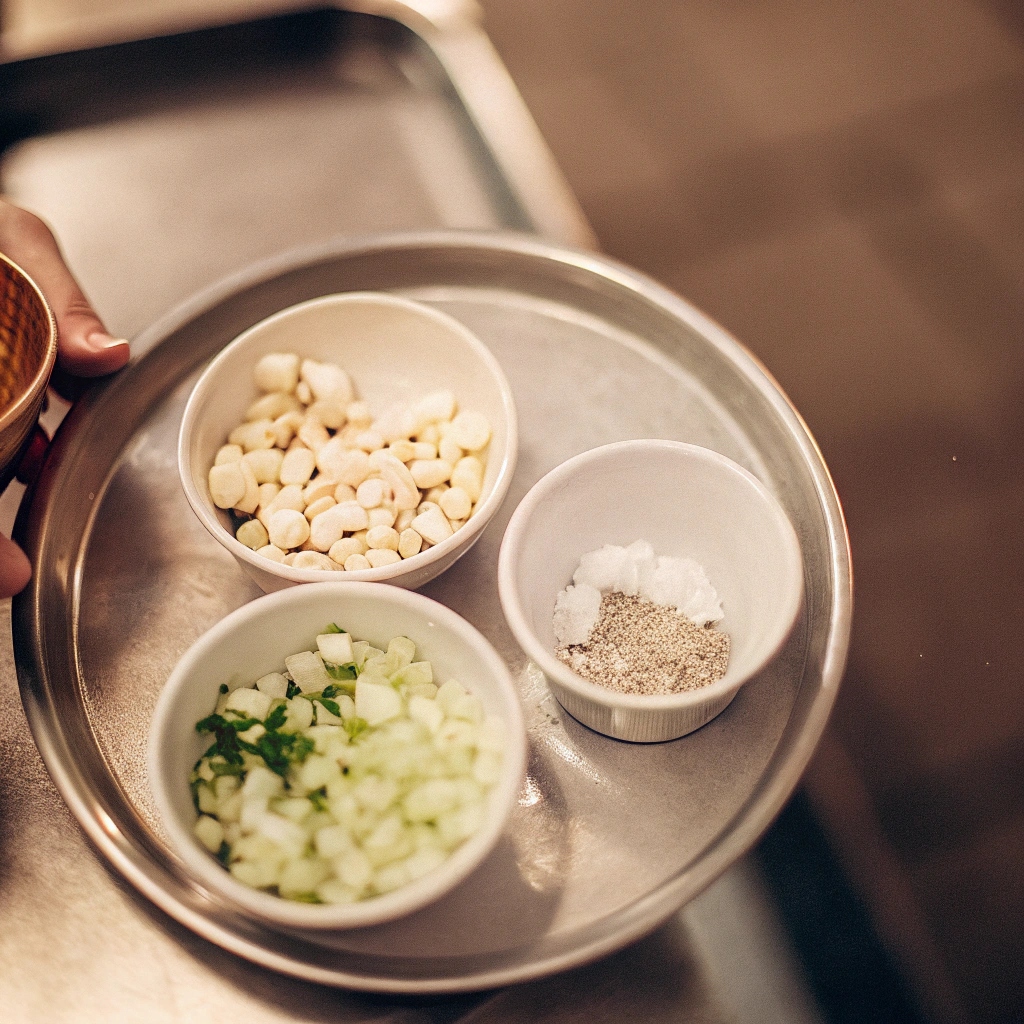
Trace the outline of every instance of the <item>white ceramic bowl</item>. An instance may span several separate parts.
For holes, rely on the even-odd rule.
[[[358,398],[366,401],[376,415],[398,401],[410,401],[441,388],[454,391],[460,408],[475,410],[488,417],[492,428],[481,498],[469,520],[453,536],[411,558],[384,567],[343,574],[346,580],[386,582],[415,590],[448,567],[472,546],[500,505],[510,484],[517,458],[517,418],[511,390],[494,356],[466,327],[448,315],[420,303],[384,293],[345,293],[314,299],[280,311],[250,328],[224,348],[202,374],[187,403],[180,429],[178,452],[179,473],[187,499],[204,526],[236,559],[266,593],[300,583],[337,579],[336,571],[288,567],[258,555],[234,538],[228,513],[215,507],[209,492],[208,473],[215,456],[258,393],[251,376],[255,363],[268,352],[296,352],[307,358],[338,363],[351,375]]]
[[[197,881],[264,923],[303,929],[338,929],[368,926],[403,916],[439,898],[473,870],[494,847],[516,800],[525,772],[527,740],[518,696],[506,665],[483,636],[453,611],[423,596],[396,587],[352,582],[331,582],[284,590],[258,599],[235,611],[203,635],[178,662],[159,698],[147,740],[149,781],[157,809],[175,850]],[[330,621],[340,624],[354,636],[383,647],[396,635],[406,635],[417,644],[417,658],[430,660],[439,679],[456,678],[481,699],[486,713],[499,716],[507,725],[507,745],[501,778],[489,792],[486,820],[480,831],[455,850],[440,867],[416,881],[387,894],[348,905],[313,905],[289,900],[248,887],[232,877],[195,838],[192,829],[197,818],[188,783],[191,770],[210,742],[195,731],[195,723],[214,710],[222,682],[248,683],[269,672],[282,670],[285,656],[315,647],[315,638]]]
[[[499,561],[499,593],[505,616],[524,652],[544,672],[557,699],[571,715],[594,730],[616,738],[641,742],[663,741],[685,735],[709,721],[729,704],[738,690],[778,652],[793,627],[802,600],[803,570],[798,538],[780,504],[756,478],[734,462],[705,448],[667,440],[638,440],[612,444],[583,453],[556,468],[533,487],[515,511],[503,539]],[[552,617],[557,594],[569,584],[583,554],[609,544],[626,546],[639,539],[649,541],[657,554],[691,557],[701,564],[722,600],[725,618],[716,625],[731,636],[730,660],[725,677],[700,689],[667,696],[623,695],[580,678],[556,657]]]

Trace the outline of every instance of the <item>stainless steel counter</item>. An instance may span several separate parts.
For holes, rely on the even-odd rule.
[[[284,247],[343,234],[426,227],[515,228],[586,246],[593,238],[481,31],[450,4],[443,23],[418,20],[415,33],[392,20],[332,13],[247,30],[46,57],[4,65],[6,109],[37,116],[7,119],[0,188],[53,223],[86,289],[115,332],[131,336],[196,288]],[[757,870],[742,862],[652,936],[600,963],[502,992],[434,1001],[397,1000],[355,995],[271,974],[218,949],[169,920],[106,868],[86,841],[47,775],[20,708],[6,609],[0,647],[0,1012],[5,1021],[219,1021],[242,1014],[255,1021],[618,1021],[629,1015],[645,1021],[814,1021],[815,1012],[795,970]],[[89,90],[50,106],[34,97],[33,87]],[[407,5],[380,5],[376,9],[409,17]],[[206,77],[197,82],[194,61],[203,61]]]

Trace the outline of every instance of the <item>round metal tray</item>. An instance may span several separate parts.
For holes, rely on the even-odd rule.
[[[202,936],[256,963],[306,979],[358,989],[408,993],[457,992],[531,979],[599,957],[643,935],[703,889],[756,841],[797,783],[815,747],[835,698],[847,651],[851,611],[850,555],[840,506],[818,450],[797,413],[757,361],[716,324],[654,282],[611,261],[525,237],[441,233],[343,240],[264,263],[198,296],[137,338],[132,366],[78,404],[60,428],[36,489],[21,510],[15,534],[31,553],[37,570],[30,587],[13,605],[15,651],[25,711],[49,771],[79,822],[110,864],[164,911]],[[176,433],[186,396],[204,363],[238,333],[281,307],[333,291],[389,290],[435,304],[470,326],[494,352],[513,385],[521,422],[519,468],[502,511],[471,552],[423,591],[460,612],[487,635],[519,680],[531,738],[530,773],[511,823],[496,851],[472,877],[437,905],[384,927],[312,937],[272,931],[227,908],[190,878],[168,848],[155,819],[145,777],[145,737],[156,696],[179,655],[209,626],[258,592],[197,521],[181,493],[175,466]],[[781,657],[743,689],[727,711],[696,733],[670,743],[638,746],[591,733],[562,711],[512,639],[500,612],[495,579],[498,546],[509,515],[530,486],[557,463],[596,445],[637,436],[679,439],[714,448],[749,468],[780,498],[800,536],[805,563],[806,605]]]

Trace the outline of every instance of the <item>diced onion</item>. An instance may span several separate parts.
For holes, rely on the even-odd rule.
[[[300,652],[285,658],[285,671],[268,673],[251,684],[222,693],[215,712],[222,717],[216,742],[193,770],[191,782],[198,812],[194,835],[242,883],[300,901],[341,904],[369,898],[397,889],[436,869],[484,823],[487,792],[497,781],[503,765],[504,723],[485,714],[481,700],[453,679],[437,686],[431,662],[416,659],[416,645],[406,637],[394,637],[383,652],[334,628],[317,636],[317,650]]]

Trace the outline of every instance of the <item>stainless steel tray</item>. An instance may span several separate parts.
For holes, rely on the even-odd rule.
[[[38,566],[31,588],[13,603],[15,651],[25,711],[50,773],[79,822],[111,865],[168,914],[210,940],[261,965],[327,984],[398,993],[458,992],[533,978],[599,957],[651,930],[706,886],[752,845],[793,789],[820,735],[836,694],[847,648],[851,607],[849,551],[840,509],[824,464],[803,423],[762,367],[718,326],[651,281],[605,259],[525,237],[445,232],[327,242],[260,264],[193,299],[140,336],[132,366],[72,411],[15,530]],[[176,430],[190,385],[206,360],[236,334],[276,309],[316,295],[354,289],[392,290],[438,305],[474,329],[500,360],[516,392],[521,428],[519,468],[504,507],[477,547],[424,591],[459,611],[487,635],[517,674],[531,733],[531,769],[516,815],[497,851],[475,875],[441,903],[393,925],[310,940],[265,929],[224,907],[182,872],[155,825],[145,781],[144,740],[155,696],[178,655],[206,628],[257,592],[195,520],[179,490],[174,457]],[[668,744],[636,747],[591,733],[560,710],[507,631],[497,600],[495,566],[502,530],[517,501],[541,474],[573,454],[605,442],[644,435],[677,438],[713,447],[749,467],[780,497],[800,535],[806,566],[806,604],[796,630],[777,662],[744,688],[726,712],[695,734]]]

